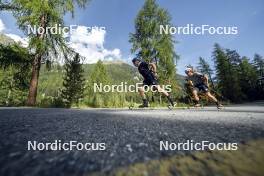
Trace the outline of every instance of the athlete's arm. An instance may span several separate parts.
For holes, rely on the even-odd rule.
[[[153,63],[149,63],[150,70],[152,70],[155,74],[157,72],[156,67],[157,66]]]
[[[194,87],[194,85],[192,81],[190,80],[188,80],[188,84],[193,87]]]

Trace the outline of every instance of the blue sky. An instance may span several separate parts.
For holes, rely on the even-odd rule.
[[[184,66],[191,64],[195,65],[198,61],[198,57],[202,56],[212,64],[211,55],[213,49],[213,45],[216,41],[223,47],[237,50],[241,56],[253,57],[254,53],[258,53],[264,56],[264,37],[263,33],[264,29],[264,1],[262,0],[201,0],[157,0],[157,3],[162,7],[168,10],[172,18],[172,24],[175,26],[184,26],[187,24],[193,24],[199,26],[204,24],[208,24],[212,26],[238,26],[238,35],[173,35],[178,42],[175,46],[175,51],[181,57],[177,67],[179,73],[183,74]],[[76,9],[73,20],[69,14],[64,17],[67,25],[74,24],[84,26],[102,26],[106,27],[106,33],[103,40],[103,48],[110,52],[116,49],[120,50],[122,59],[126,60],[131,56],[130,49],[131,45],[128,41],[128,37],[129,33],[134,31],[134,20],[138,12],[144,3],[144,0],[92,0],[85,9]],[[1,12],[0,17],[5,25],[5,32],[22,35],[20,31],[16,27],[14,18],[6,12]]]

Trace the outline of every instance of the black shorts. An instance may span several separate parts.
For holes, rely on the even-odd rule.
[[[201,84],[193,86],[199,90],[200,91],[205,93],[210,91],[209,90],[209,89],[207,85],[204,84]]]
[[[143,85],[151,86],[152,85],[158,85],[158,81],[155,79],[146,79],[143,81]]]

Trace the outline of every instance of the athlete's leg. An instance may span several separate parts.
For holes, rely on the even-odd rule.
[[[194,88],[193,88],[192,92],[194,99],[194,103],[196,107],[199,107],[200,106],[199,101],[198,91]]]
[[[139,87],[138,92],[139,90],[139,93],[142,98],[142,99],[146,99],[146,97],[145,92],[143,87]]]
[[[194,97],[194,100],[197,102],[199,102],[199,99],[198,92],[195,88],[194,90],[193,88],[192,93]]]
[[[207,97],[208,96],[213,102],[217,103],[218,101],[209,91],[205,93]]]
[[[138,90],[143,102],[142,106],[141,104],[140,107],[148,107],[148,102],[146,98],[145,92],[143,87],[139,87],[139,89]]]
[[[215,105],[219,108],[223,107],[223,105],[219,103],[219,101],[214,97],[216,96],[213,96],[209,91],[205,93],[207,94],[206,95],[213,101],[215,101],[213,102],[217,104]]]
[[[168,92],[162,88],[161,87],[160,85],[153,85],[153,89],[154,88],[159,92],[165,95],[167,98],[169,102],[173,107],[174,105],[174,103],[170,96]]]

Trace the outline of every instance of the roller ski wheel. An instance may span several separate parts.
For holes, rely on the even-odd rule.
[[[149,109],[151,108],[147,105],[142,105],[144,104],[137,106],[137,107],[133,105],[129,106],[130,111],[131,110],[136,109]]]
[[[224,108],[225,107],[221,104],[220,104],[216,106],[217,110],[223,110]]]
[[[188,107],[188,109],[203,109],[204,107],[200,104],[196,104],[193,106]]]
[[[172,105],[173,104],[171,104],[167,105],[167,106],[169,110],[173,110],[176,106],[176,104]]]

